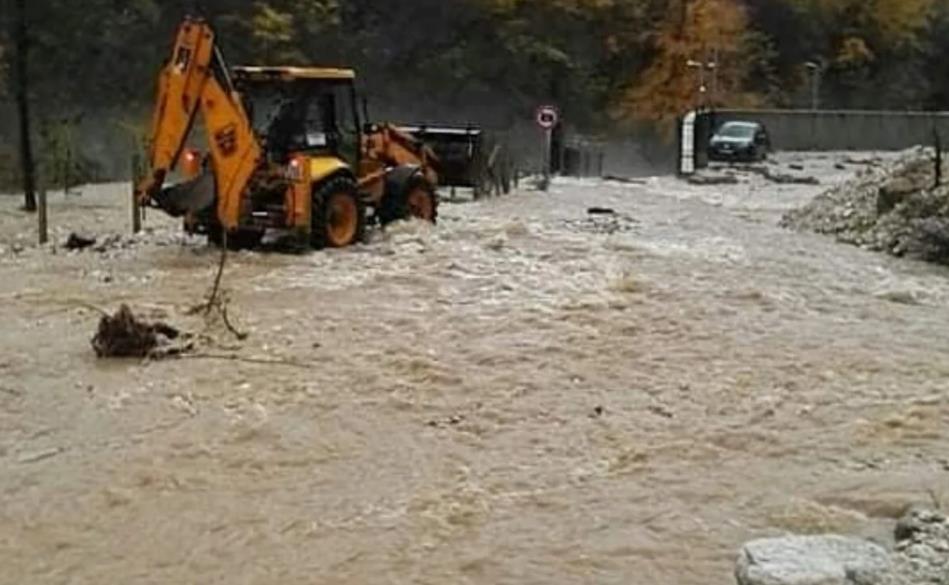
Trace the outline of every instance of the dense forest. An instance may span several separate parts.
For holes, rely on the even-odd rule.
[[[377,115],[400,120],[472,122],[505,129],[526,120],[537,103],[551,100],[560,106],[573,127],[589,132],[615,131],[629,124],[667,120],[694,105],[785,107],[809,107],[812,84],[818,76],[821,106],[832,108],[949,109],[949,0],[406,0],[396,3],[373,0],[200,0],[30,0],[25,3],[30,54],[29,81],[40,143],[54,146],[76,141],[76,127],[99,143],[115,143],[118,135],[139,133],[146,117],[158,67],[165,57],[176,24],[186,12],[203,14],[216,26],[226,56],[232,63],[345,65],[355,67]],[[0,166],[15,148],[12,99],[16,27],[12,16],[14,0],[4,0],[0,49]],[[92,147],[82,149],[91,157],[107,156]]]

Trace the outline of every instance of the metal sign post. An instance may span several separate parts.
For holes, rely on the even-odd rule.
[[[546,190],[550,182],[550,171],[552,159],[552,132],[559,122],[559,113],[556,107],[551,105],[543,105],[537,109],[535,117],[536,123],[544,132],[545,137],[544,141],[543,164],[543,190]]]

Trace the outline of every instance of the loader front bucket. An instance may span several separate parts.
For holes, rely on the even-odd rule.
[[[194,179],[176,184],[162,189],[160,193],[151,199],[152,205],[161,209],[173,217],[178,217],[191,213],[198,213],[207,209],[214,205],[216,192],[214,178],[211,173],[205,172]]]

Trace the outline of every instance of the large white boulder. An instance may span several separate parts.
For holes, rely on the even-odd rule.
[[[754,540],[744,545],[740,553],[736,570],[736,575],[739,585],[875,585],[887,583],[891,574],[891,563],[887,549],[865,540],[834,535],[818,536],[792,536]]]

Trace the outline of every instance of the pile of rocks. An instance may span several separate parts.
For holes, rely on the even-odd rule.
[[[895,545],[891,551],[879,544],[864,540],[836,535],[794,536],[760,539],[745,544],[740,553],[736,569],[736,578],[739,585],[949,585],[949,520],[943,514],[929,510],[914,509],[898,522],[895,531]]]
[[[893,573],[897,576],[896,583],[930,584],[949,585],[949,519],[942,513],[921,509],[915,509],[905,516],[897,525],[895,534],[896,542]]]
[[[833,235],[840,241],[879,251],[883,251],[899,256],[909,256],[937,262],[949,263],[949,165],[943,164],[943,185],[936,188],[936,173],[935,154],[932,149],[916,148],[904,153],[891,164],[878,163],[864,169],[852,180],[821,194],[803,208],[788,213],[781,222],[784,227]]]

